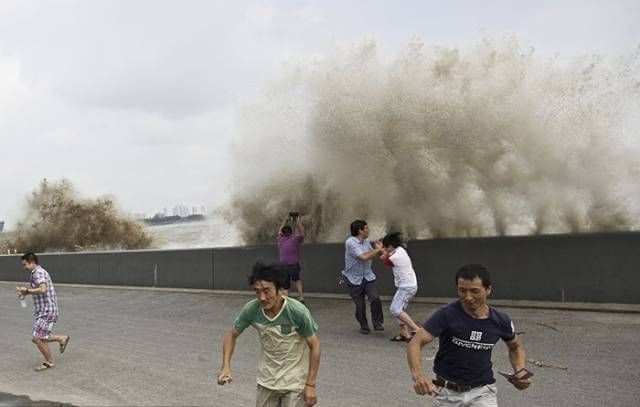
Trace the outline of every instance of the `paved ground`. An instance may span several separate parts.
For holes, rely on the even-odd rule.
[[[41,358],[30,341],[31,309],[20,309],[13,287],[0,283],[0,344],[4,347],[0,364],[0,392],[27,396],[31,399],[78,405],[182,405],[249,406],[254,404],[256,360],[259,345],[254,331],[250,328],[240,337],[233,363],[235,383],[221,387],[214,383],[214,373],[220,365],[221,339],[236,313],[248,298],[244,296],[58,287],[62,314],[55,331],[71,334],[72,340],[66,353],[57,359],[56,369],[40,373],[31,371]],[[640,353],[637,348],[640,335],[640,315],[503,308],[515,319],[517,331],[522,331],[528,357],[564,366],[569,370],[529,366],[535,372],[534,385],[525,392],[518,392],[502,379],[498,381],[500,406],[611,406],[636,405],[640,380]],[[319,406],[423,406],[431,404],[429,398],[417,396],[411,389],[403,344],[388,342],[395,325],[386,313],[386,332],[362,336],[357,332],[351,302],[342,300],[310,299],[310,307],[321,328],[322,358],[318,386]],[[501,344],[494,350],[494,368],[508,369],[505,345]],[[435,309],[435,305],[417,304],[411,306],[410,313],[421,321]],[[26,401],[0,393],[0,405],[21,405]],[[424,353],[426,358],[433,355],[435,349],[431,348]],[[558,330],[542,326],[538,323],[550,324]],[[431,362],[424,360],[428,369]]]

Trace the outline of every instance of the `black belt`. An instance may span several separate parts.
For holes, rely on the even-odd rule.
[[[435,385],[439,387],[444,387],[451,390],[458,392],[466,392],[478,386],[471,385],[459,384],[449,381],[441,377],[437,376],[435,380],[434,378],[431,382]]]

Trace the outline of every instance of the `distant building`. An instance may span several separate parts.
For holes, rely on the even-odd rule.
[[[4,227],[5,223],[4,221],[0,221],[0,233],[3,232]]]

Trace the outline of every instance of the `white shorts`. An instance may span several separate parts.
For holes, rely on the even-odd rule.
[[[417,286],[413,287],[398,288],[393,298],[392,302],[390,306],[390,311],[393,316],[397,319],[399,325],[405,324],[397,318],[407,308],[409,301],[417,292]]]

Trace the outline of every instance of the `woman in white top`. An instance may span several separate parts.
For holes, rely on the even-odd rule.
[[[391,304],[390,309],[391,314],[397,319],[400,329],[400,334],[390,339],[393,341],[403,341],[408,342],[419,327],[405,311],[411,298],[416,294],[418,286],[415,272],[412,266],[411,260],[406,250],[402,245],[401,237],[401,233],[392,233],[385,236],[381,242],[376,242],[376,247],[383,250],[383,254],[380,257],[383,262],[392,268],[394,276],[394,282],[397,289]]]

